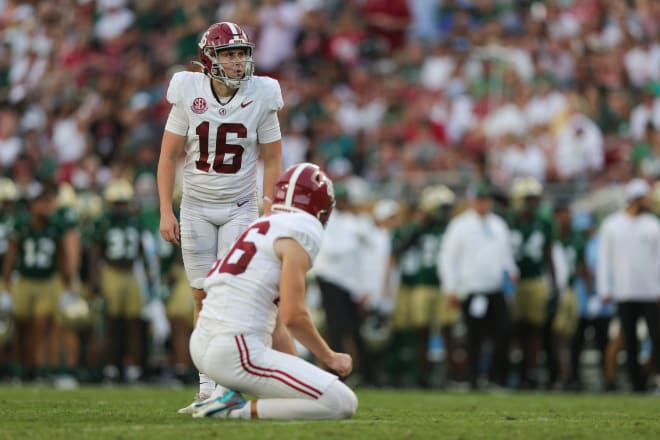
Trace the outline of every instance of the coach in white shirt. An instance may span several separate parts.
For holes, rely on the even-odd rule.
[[[443,238],[439,258],[439,267],[444,290],[452,299],[451,303],[456,305],[460,302],[468,331],[468,358],[470,365],[470,382],[472,389],[477,388],[480,352],[482,339],[488,335],[494,338],[494,347],[490,364],[489,381],[504,386],[506,375],[510,329],[510,319],[508,306],[503,291],[504,277],[518,278],[518,271],[513,258],[509,235],[509,230],[503,219],[491,212],[492,204],[492,194],[489,188],[482,185],[475,190],[471,197],[469,209],[452,220]]]
[[[624,336],[627,353],[627,368],[634,391],[640,392],[645,390],[646,383],[637,360],[639,345],[637,337],[637,320],[644,316],[652,343],[654,358],[660,360],[660,310],[658,304],[660,297],[660,221],[648,211],[650,206],[649,194],[651,189],[645,180],[633,179],[626,185],[625,192],[627,205],[625,209],[613,213],[604,220],[600,229],[600,243],[597,261],[597,271],[596,276],[598,293],[606,301],[615,301]],[[655,386],[660,390],[660,362],[655,361]]]

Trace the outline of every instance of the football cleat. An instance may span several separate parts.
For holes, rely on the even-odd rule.
[[[200,407],[207,402],[210,398],[211,394],[200,392],[195,396],[195,400],[189,405],[185,407],[178,410],[178,414],[191,415]]]
[[[241,394],[241,393],[234,390],[229,390],[220,397],[206,402],[200,405],[193,414],[194,418],[208,417],[223,418],[227,418],[231,412],[231,411],[242,408],[246,403],[246,401]]]

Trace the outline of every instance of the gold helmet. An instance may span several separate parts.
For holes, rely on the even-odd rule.
[[[90,310],[87,301],[81,296],[74,293],[66,292],[62,294],[60,301],[60,314],[64,323],[71,328],[76,329],[80,329],[89,323],[90,319]]]
[[[431,214],[438,210],[441,206],[450,206],[454,204],[456,199],[455,193],[445,185],[436,185],[425,188],[422,193],[419,206],[421,210],[428,214]]]
[[[77,195],[74,189],[71,184],[67,183],[62,183],[59,187],[57,199],[58,206],[61,207],[74,208],[77,204]]]
[[[525,199],[529,197],[541,197],[543,193],[543,187],[540,182],[533,177],[529,176],[522,177],[516,177],[513,181],[511,188],[511,199],[514,209],[521,210],[525,205]]]
[[[543,192],[543,186],[534,177],[528,176],[523,177],[519,177],[515,178],[512,184],[511,193],[511,197],[514,199],[523,199],[527,197],[538,197],[542,196]]]
[[[121,202],[126,202],[131,201],[134,197],[134,191],[133,187],[127,180],[123,179],[119,179],[111,182],[106,188],[104,195],[106,202],[110,203]]]
[[[94,193],[88,192],[80,194],[77,200],[76,208],[81,219],[84,220],[96,219],[101,215],[103,208],[103,202],[100,196]]]
[[[18,195],[17,188],[15,184],[12,179],[7,178],[3,177],[0,177],[0,202],[11,201],[15,201]]]

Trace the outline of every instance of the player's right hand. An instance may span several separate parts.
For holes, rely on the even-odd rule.
[[[173,212],[169,212],[165,214],[161,213],[160,224],[160,232],[162,236],[166,241],[171,242],[177,245],[181,244],[180,243],[180,235],[179,224]]]
[[[344,377],[351,373],[353,366],[352,358],[349,354],[341,353],[333,353],[333,354],[327,363],[328,367],[336,372],[342,377]]]

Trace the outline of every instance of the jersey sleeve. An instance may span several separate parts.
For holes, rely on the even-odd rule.
[[[57,221],[57,225],[61,230],[63,232],[67,232],[78,227],[79,223],[79,217],[77,211],[72,208],[62,208],[59,212],[59,216],[54,219]]]
[[[278,111],[282,109],[284,105],[283,100],[280,84],[276,79],[268,78],[267,84],[268,108],[271,111]]]
[[[308,214],[275,214],[280,217],[280,220],[284,223],[280,233],[278,233],[276,238],[292,238],[300,244],[309,256],[312,262],[314,261],[319,252],[323,234],[323,229],[320,222]]]
[[[19,213],[16,217],[12,225],[8,229],[8,239],[13,240],[20,240],[21,233],[27,226],[29,221],[29,217],[27,217]]]
[[[173,75],[171,79],[167,90],[166,97],[167,101],[172,104],[178,104],[181,100],[183,84],[185,80],[186,72],[178,72]]]
[[[101,246],[104,246],[105,238],[105,226],[106,222],[105,219],[105,215],[100,216],[102,217],[96,219],[92,224],[91,230],[91,234],[92,240]]]
[[[545,242],[547,247],[548,246],[552,246],[552,243],[557,233],[553,220],[548,218],[544,220],[544,232],[546,240]]]

